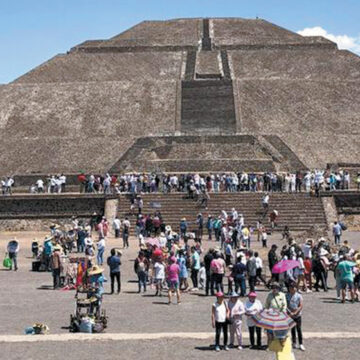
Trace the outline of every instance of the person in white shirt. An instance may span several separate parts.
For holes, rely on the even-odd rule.
[[[64,193],[65,192],[66,182],[66,176],[63,174],[61,174],[59,178],[60,188],[60,192]]]
[[[201,262],[199,272],[198,274],[199,278],[199,289],[205,289],[206,281],[206,270],[203,262]]]
[[[44,191],[44,181],[42,179],[38,179],[36,182],[37,192],[39,193],[43,193]]]
[[[249,331],[251,348],[255,348],[255,333],[256,331],[257,339],[257,348],[261,348],[261,328],[256,326],[255,322],[252,318],[253,315],[255,315],[263,310],[263,307],[261,303],[257,298],[257,294],[254,292],[250,292],[248,296],[248,299],[245,304],[245,314],[247,317],[247,324]]]
[[[155,262],[154,266],[154,270],[155,276],[154,275],[155,280],[156,290],[155,296],[162,296],[162,294],[161,292],[163,288],[163,283],[165,279],[165,267],[163,263],[159,260]]]
[[[113,221],[113,226],[115,234],[115,238],[119,238],[120,236],[121,221],[120,220],[117,215]]]
[[[260,281],[266,286],[267,284],[265,279],[262,274],[263,266],[263,262],[261,258],[260,257],[258,252],[255,252],[254,254],[256,266],[256,281]]]
[[[235,208],[232,208],[232,220],[234,224],[238,219],[239,217],[238,213]]]
[[[6,191],[7,193],[11,195],[12,193],[12,187],[14,183],[14,180],[11,176],[7,178],[5,183]]]
[[[230,312],[227,305],[224,300],[224,294],[220,291],[216,294],[217,300],[212,306],[212,327],[215,328],[216,333],[215,340],[215,351],[220,351],[220,339],[221,331],[223,332],[224,346],[224,350],[228,351],[229,349],[227,345],[228,337],[228,325],[227,320],[230,316]]]

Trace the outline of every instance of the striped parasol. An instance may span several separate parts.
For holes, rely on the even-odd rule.
[[[286,313],[273,309],[267,309],[260,312],[253,316],[253,319],[257,326],[269,330],[288,330],[292,328],[295,324],[294,320],[289,317]]]

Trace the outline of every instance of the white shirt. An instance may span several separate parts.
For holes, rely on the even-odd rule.
[[[254,258],[256,259],[256,268],[258,269],[262,269],[263,267],[263,262],[261,258],[259,257]]]
[[[106,249],[105,248],[105,239],[103,238],[101,239],[97,242],[97,246],[98,250]]]
[[[44,187],[44,183],[42,179],[40,179],[36,181],[36,184],[38,188],[43,188]]]
[[[121,222],[120,219],[116,218],[113,220],[113,225],[114,229],[119,230],[121,226]]]
[[[128,220],[124,220],[123,223],[124,229],[125,227],[129,229],[130,227],[130,221]]]
[[[263,307],[260,301],[256,299],[255,300],[253,303],[248,300],[246,301],[245,306],[246,313],[247,317],[247,326],[250,327],[255,326],[255,322],[254,321],[250,315],[254,315],[259,312],[263,310]]]
[[[215,308],[215,321],[218,322],[222,322],[222,323],[226,321],[226,307],[224,299],[220,305],[217,301],[213,305],[214,310]]]
[[[86,237],[84,240],[85,245],[87,246],[91,246],[93,243],[92,238],[90,237]]]
[[[154,264],[155,278],[156,280],[160,280],[165,278],[165,266],[161,263],[157,262]]]
[[[65,184],[66,182],[66,176],[65,175],[61,175],[59,178],[59,179],[61,183],[61,184]]]

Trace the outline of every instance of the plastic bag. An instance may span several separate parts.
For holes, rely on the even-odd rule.
[[[12,266],[12,261],[9,257],[7,253],[6,252],[5,257],[3,261],[3,266],[6,268],[10,269]]]

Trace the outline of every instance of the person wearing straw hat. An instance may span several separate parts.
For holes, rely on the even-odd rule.
[[[229,314],[230,332],[230,348],[234,347],[234,336],[236,332],[238,343],[238,350],[242,350],[242,315],[245,314],[245,308],[243,302],[239,299],[239,295],[235,292],[230,293],[230,299],[228,302],[228,307],[230,315]]]
[[[257,298],[256,292],[250,292],[248,295],[248,299],[245,304],[245,313],[247,317],[247,324],[249,332],[250,340],[250,347],[251,349],[255,348],[255,331],[257,336],[256,347],[261,349],[261,332],[262,332],[261,328],[256,325],[252,317],[259,312],[263,311],[263,307],[261,303]]]
[[[99,313],[101,304],[102,302],[102,296],[104,292],[104,288],[103,286],[104,280],[103,271],[105,270],[97,265],[95,265],[88,270],[89,282],[95,289],[94,297],[98,300],[96,301],[91,303],[92,305],[90,312],[93,314],[95,310],[98,314]]]
[[[222,291],[218,291],[216,294],[216,302],[212,306],[212,317],[211,315],[212,323],[212,327],[215,328],[215,351],[220,351],[220,339],[221,331],[223,332],[224,350],[228,351],[229,347],[227,346],[228,336],[228,323],[227,319],[229,319],[230,313],[227,305],[224,299],[224,295]]]

